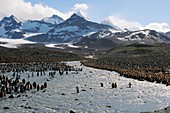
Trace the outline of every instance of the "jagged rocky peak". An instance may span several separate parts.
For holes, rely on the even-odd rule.
[[[69,25],[74,25],[85,28],[90,29],[99,29],[96,31],[103,29],[114,28],[108,25],[101,24],[87,20],[83,18],[84,17],[77,15],[75,12],[70,18],[66,20],[67,21],[63,23]]]
[[[1,24],[4,23],[22,23],[13,15],[12,15],[8,17],[4,17],[0,22]]]
[[[70,17],[70,18],[65,21],[69,21],[67,22],[71,21],[70,22],[83,21],[87,21],[82,17],[80,16],[75,13]]]
[[[13,15],[12,15],[8,18],[15,19],[17,21],[19,20]]]
[[[76,18],[80,19],[80,18],[84,20],[88,20],[89,22],[89,17],[85,14],[79,11],[78,12],[71,14],[73,15],[69,18],[74,19],[78,19]]]
[[[0,22],[0,27],[2,27],[6,30],[4,31],[9,31],[13,29],[17,29],[21,27],[22,26],[20,21],[13,15],[12,15],[8,17],[4,17]]]
[[[56,16],[55,14],[50,17],[52,18],[58,18],[64,20],[62,18],[57,15]]]

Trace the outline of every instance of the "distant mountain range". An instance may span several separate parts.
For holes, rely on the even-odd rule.
[[[87,47],[99,48],[106,47],[113,47],[117,45],[123,45],[136,43],[143,44],[165,43],[169,43],[170,41],[170,32],[166,33],[160,33],[153,30],[146,29],[146,30],[131,31],[125,30],[121,30],[116,26],[111,26],[90,21],[90,20],[82,16],[85,16],[79,12],[78,13],[74,13],[71,17],[66,20],[65,20],[60,17],[56,15],[50,16],[52,17],[47,17],[40,20],[27,20],[23,22],[19,21],[15,16],[5,17],[0,21],[0,37],[5,38],[9,38],[14,39],[18,38],[23,38],[30,41],[44,43],[73,43],[80,46]]]

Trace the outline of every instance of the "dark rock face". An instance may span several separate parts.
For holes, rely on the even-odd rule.
[[[70,109],[70,113],[77,113],[75,111],[71,110]]]
[[[9,107],[5,107],[2,109],[9,109]]]

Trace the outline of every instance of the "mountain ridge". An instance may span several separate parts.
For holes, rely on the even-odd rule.
[[[94,22],[90,20],[88,20],[81,15],[74,13],[71,17],[66,20],[63,19],[56,15],[52,15],[51,17],[44,18],[40,20],[27,20],[23,22],[19,21],[13,14],[9,17],[4,17],[0,22],[0,37],[7,38],[15,39],[16,38],[23,38],[30,41],[41,43],[71,43],[79,45],[79,46],[88,47],[106,47],[106,45],[100,43],[108,43],[107,47],[112,47],[116,45],[125,45],[137,43],[138,44],[145,44],[166,43],[170,43],[170,33],[160,33],[153,30],[149,30],[149,29],[133,31],[127,30],[122,30],[120,29],[116,26],[112,26],[104,24]],[[62,20],[57,23],[58,20]]]

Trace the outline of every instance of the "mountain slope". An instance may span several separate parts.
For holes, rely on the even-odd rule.
[[[27,21],[26,21],[23,23],[22,30],[29,33],[46,33],[53,28],[54,28],[55,25],[41,21],[33,20],[29,20]]]

